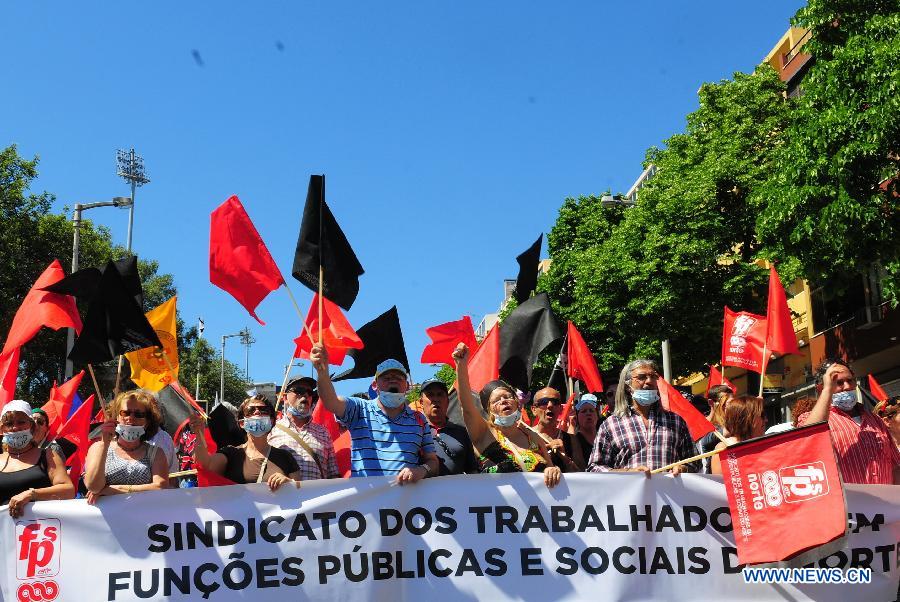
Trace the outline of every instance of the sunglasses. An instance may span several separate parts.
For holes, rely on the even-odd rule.
[[[548,398],[547,397],[543,398],[534,400],[533,404],[539,407],[543,407],[549,405],[562,405],[563,401],[559,398]]]
[[[292,393],[298,395],[302,395],[311,396],[314,394],[314,390],[309,388],[292,388],[287,392]]]
[[[137,419],[145,419],[147,416],[147,412],[143,410],[130,410],[124,409],[119,411],[119,417],[124,418],[129,417],[133,417]]]
[[[46,420],[42,418],[35,418],[34,421],[36,425],[42,426],[46,426],[47,424]]]
[[[244,415],[248,417],[256,415],[263,415],[267,416],[272,415],[270,411],[267,407],[263,406],[252,406],[247,408]]]

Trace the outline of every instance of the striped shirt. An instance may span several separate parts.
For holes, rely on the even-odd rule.
[[[866,409],[860,408],[861,423],[857,424],[852,415],[831,405],[828,421],[832,442],[843,479],[845,483],[874,484],[893,484],[893,467],[900,465],[900,453],[883,421]],[[798,417],[798,424],[802,426],[807,420],[809,413],[804,413]]]
[[[658,403],[652,406],[648,413],[648,425],[645,426],[643,418],[629,406],[627,417],[612,415],[601,424],[596,435],[587,472],[606,472],[616,469],[624,469],[645,466],[653,470],[695,455],[695,447],[685,422],[678,414],[666,410]],[[685,472],[698,472],[700,465],[698,461],[682,466]]]
[[[294,426],[289,417],[284,417],[276,424],[281,425],[299,436],[317,456],[318,460],[326,474],[322,474],[316,461],[290,434],[278,428],[273,428],[268,437],[269,444],[273,447],[284,449],[292,454],[297,462],[300,472],[300,480],[309,480],[335,478],[339,477],[333,443],[326,429],[318,424],[308,422],[298,429]]]
[[[416,466],[422,463],[421,455],[435,453],[435,448],[430,427],[422,414],[406,406],[398,416],[392,419],[385,414],[377,402],[349,396],[346,400],[345,414],[338,420],[349,429],[352,441],[351,452],[351,477],[394,475],[400,472],[403,468]]]

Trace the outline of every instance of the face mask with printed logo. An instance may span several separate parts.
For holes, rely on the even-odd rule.
[[[832,394],[831,404],[836,407],[846,412],[847,412],[853,409],[857,402],[855,391],[843,391]]]
[[[244,418],[242,429],[243,428],[248,434],[259,437],[267,434],[272,428],[272,422],[270,416],[252,416]]]
[[[7,433],[2,436],[2,442],[10,448],[17,449],[24,447],[34,438],[30,430],[23,430],[14,432]]]
[[[116,433],[121,439],[127,442],[134,442],[139,440],[145,433],[145,427],[141,426],[118,424],[116,427]]]

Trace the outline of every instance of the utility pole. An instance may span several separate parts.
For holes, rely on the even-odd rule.
[[[144,171],[143,158],[135,153],[134,147],[128,151],[121,149],[117,150],[117,174],[131,184],[131,195],[132,203],[129,210],[129,218],[127,234],[127,252],[132,255],[132,237],[134,214],[134,203],[136,188],[150,182]]]
[[[227,338],[238,337],[242,337],[244,333],[242,330],[241,332],[222,336],[221,339],[221,353],[220,376],[220,395],[219,399],[220,403],[225,401],[225,379],[224,375],[225,371],[225,346]]]

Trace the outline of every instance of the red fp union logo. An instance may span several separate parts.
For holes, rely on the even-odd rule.
[[[785,501],[789,503],[794,503],[806,501],[828,494],[829,488],[826,469],[824,463],[820,461],[815,461],[804,464],[781,468],[779,474],[782,485]]]
[[[16,546],[17,550],[16,575],[19,580],[41,579],[58,574],[60,566],[60,521],[56,519],[39,519],[25,522],[16,522]]]

